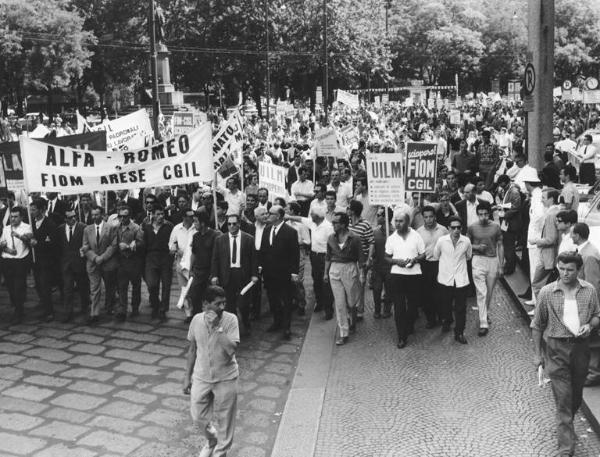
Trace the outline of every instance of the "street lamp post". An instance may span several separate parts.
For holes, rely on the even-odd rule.
[[[269,36],[269,5],[268,0],[265,0],[265,21],[266,43],[266,107],[267,121],[271,120],[270,119],[270,73]]]
[[[323,56],[324,60],[323,79],[323,95],[322,93],[324,111],[325,115],[325,124],[328,125],[328,59],[327,28],[327,0],[323,0],[323,42]]]

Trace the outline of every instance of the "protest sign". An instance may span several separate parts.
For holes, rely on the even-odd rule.
[[[106,131],[106,136],[107,150],[128,150],[144,148],[149,144],[154,134],[147,111],[143,108],[130,114],[104,123],[91,128],[92,131]]]
[[[577,87],[573,87],[571,90],[572,98],[573,101],[582,101],[583,99],[582,91]]]
[[[387,93],[383,93],[381,97],[382,104],[387,105],[389,104],[389,94]]]
[[[243,147],[243,127],[239,111],[235,110],[213,139],[213,157],[214,171],[218,170],[228,157],[232,153],[235,158],[238,154],[241,158],[241,151]]]
[[[351,145],[356,142],[357,144],[358,142],[358,134],[355,127],[352,125],[347,125],[340,130],[340,133],[346,145]]]
[[[4,181],[7,188],[13,191],[24,189],[24,184],[20,145],[18,141],[0,143],[0,155],[2,159],[5,180]],[[88,150],[106,150],[106,135],[103,130],[102,132],[90,132],[82,134],[69,135],[60,137],[45,138],[42,142],[60,146],[66,146],[79,149]]]
[[[582,100],[584,104],[596,104],[600,103],[600,90],[585,90],[583,91],[582,92]]]
[[[318,129],[315,134],[316,152],[317,156],[326,157],[340,157],[342,156],[340,147],[339,146],[336,133],[334,129]]]
[[[198,126],[196,123],[197,119],[192,112],[174,112],[172,117],[173,133],[174,136],[191,132],[194,128]]]
[[[268,189],[269,193],[269,200],[272,201],[277,197],[281,197],[287,200],[289,196],[285,184],[287,173],[286,168],[261,161],[259,163],[259,186]]]
[[[368,153],[366,158],[367,170],[367,177],[369,185],[369,203],[372,205],[384,205],[391,206],[403,202],[404,194],[404,183],[402,165],[403,157],[403,153],[379,154]]]
[[[321,105],[323,102],[323,98],[322,87],[320,86],[316,87],[315,102],[317,105]]]
[[[207,123],[192,132],[138,150],[94,151],[58,146],[22,137],[20,141],[26,190],[30,192],[57,192],[68,194],[127,189],[138,187],[170,186],[212,180],[214,171],[211,162],[211,125]]]
[[[352,94],[343,90],[339,89],[337,91],[337,96],[336,101],[344,104],[353,109],[358,109],[360,105],[359,100],[358,94]]]
[[[450,124],[455,125],[459,125],[461,122],[461,114],[460,110],[451,110],[449,114],[449,118]]]
[[[562,87],[558,86],[560,87],[554,87],[553,90],[553,97],[561,97],[562,95]]]
[[[437,143],[417,142],[410,142],[406,144],[406,191],[409,192],[415,191],[420,192],[433,192],[435,189],[437,169]]]

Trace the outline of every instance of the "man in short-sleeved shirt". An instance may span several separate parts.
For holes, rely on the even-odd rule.
[[[207,443],[202,451],[201,455],[225,456],[232,445],[237,408],[237,382],[239,370],[235,355],[235,351],[240,340],[237,316],[224,311],[226,302],[225,290],[218,286],[209,286],[205,292],[203,303],[204,312],[196,315],[190,325],[187,338],[190,343],[183,386],[185,394],[191,393],[191,414],[196,426],[205,433]]]

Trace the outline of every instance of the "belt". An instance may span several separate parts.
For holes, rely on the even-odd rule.
[[[579,343],[586,343],[589,341],[589,337],[581,338],[583,337],[563,337],[559,338],[551,337],[551,338],[562,342],[574,344]]]
[[[319,252],[311,251],[310,254],[312,255],[321,256],[325,256],[326,254],[326,252]]]

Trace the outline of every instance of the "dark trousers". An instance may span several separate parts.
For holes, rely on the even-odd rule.
[[[79,293],[82,311],[88,312],[90,305],[90,289],[88,276],[84,265],[82,265],[78,268],[72,265],[68,265],[63,268],[62,273],[63,289],[64,291],[63,300],[65,310],[68,314],[73,312],[74,291],[75,284]]]
[[[110,271],[102,270],[102,277],[104,282],[105,290],[105,310],[111,312],[114,310],[117,297],[118,285],[118,269],[108,270]]]
[[[300,207],[300,215],[304,217],[308,217],[310,206],[311,201],[309,200],[304,200],[302,201],[297,201]]]
[[[311,274],[313,281],[313,288],[315,297],[316,307],[325,311],[326,315],[333,315],[333,296],[329,282],[325,283],[323,280],[325,267],[325,253],[318,253],[311,251],[310,255],[311,269]]]
[[[245,327],[249,327],[250,323],[249,317],[250,313],[249,299],[250,291],[245,295],[241,297],[240,292],[246,284],[243,283],[243,275],[240,268],[231,268],[229,280],[227,285],[224,289],[226,294],[226,311],[237,315],[239,310],[242,322]]]
[[[145,268],[145,278],[149,294],[149,301],[153,311],[158,311],[165,312],[169,310],[170,295],[173,273],[172,269],[173,263],[173,258],[169,255],[164,255],[160,258],[152,257],[147,257]],[[159,297],[159,290],[160,292],[160,300]]]
[[[118,309],[117,314],[126,313],[128,308],[128,291],[129,285],[131,282],[132,290],[132,294],[131,307],[133,312],[139,310],[141,299],[141,280],[142,276],[141,271],[141,262],[137,259],[128,258],[130,259],[121,259],[118,269],[119,311]]]
[[[421,287],[422,285],[421,301],[421,305],[424,311],[428,323],[436,323],[441,316],[441,311],[437,278],[439,269],[439,262],[435,261],[425,261],[421,263],[422,276]]]
[[[49,264],[45,263],[33,263],[33,270],[35,286],[36,291],[45,314],[53,314],[52,293],[52,286],[56,283],[55,278],[56,265]]]
[[[192,302],[193,313],[194,315],[202,312],[202,303],[207,286],[208,287],[210,271],[206,270],[192,270],[193,281],[190,290],[189,295]]]
[[[505,262],[504,269],[509,274],[513,272],[516,266],[516,244],[518,233],[510,230],[502,232]]]
[[[382,310],[382,296],[384,288],[385,287],[386,294],[383,305],[383,313],[387,314],[391,312],[392,302],[392,296],[391,275],[389,271],[389,267],[381,267],[375,266],[372,270],[372,284],[374,307],[374,312],[377,314],[381,314]]]
[[[391,274],[391,280],[392,294],[394,305],[394,317],[399,341],[406,341],[409,333],[413,332],[415,323],[419,296],[418,292],[421,282],[421,275],[411,275]]]
[[[282,329],[283,330],[289,330],[291,323],[291,295],[293,291],[293,286],[290,278],[265,278],[265,286],[267,290],[267,295],[269,302],[269,306],[274,319],[274,326]]]
[[[26,280],[29,267],[29,258],[19,259],[10,259],[4,258],[2,261],[3,272],[11,303],[15,308],[16,315],[23,316],[24,310],[24,304],[26,297]]]
[[[440,301],[441,303],[441,310],[443,323],[449,325],[452,323],[454,312],[454,320],[455,324],[454,331],[455,335],[463,335],[466,323],[466,305],[468,290],[468,286],[461,287],[451,286],[446,286],[438,283]]]
[[[546,342],[546,371],[550,379],[556,407],[558,450],[560,456],[574,453],[576,441],[573,419],[582,402],[582,394],[590,357],[590,352],[588,339],[574,339],[566,340],[555,338],[548,338]]]

